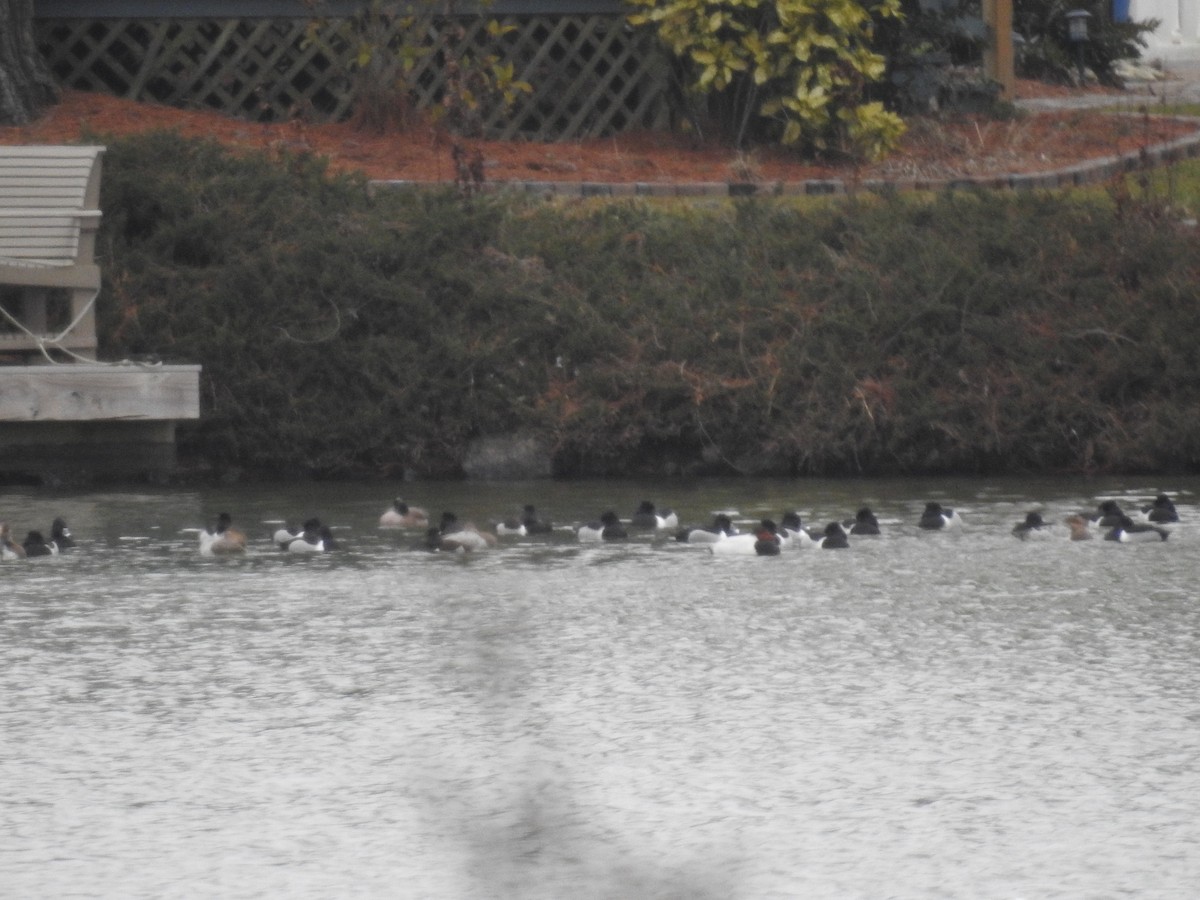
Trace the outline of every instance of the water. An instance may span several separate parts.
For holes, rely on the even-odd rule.
[[[802,551],[775,559],[714,557],[701,548],[640,538],[625,546],[580,547],[567,532],[467,559],[413,550],[416,539],[374,527],[395,487],[375,485],[252,485],[212,491],[0,492],[0,513],[19,535],[64,514],[81,544],[68,556],[0,565],[0,895],[16,897],[843,898],[1190,898],[1200,891],[1200,631],[1196,584],[1200,481],[1036,481],[742,481],[651,485],[620,482],[404,485],[409,502],[484,522],[531,502],[562,525],[614,508],[626,517],[646,497],[698,523],[727,508],[747,521],[794,506],[815,526],[871,503],[886,532],[842,552]],[[1176,496],[1184,522],[1165,544],[1019,543],[1008,530],[1035,506],[1053,520],[1112,496],[1132,506],[1166,489]],[[319,514],[348,549],[313,559],[276,554],[266,539],[274,522]],[[245,559],[200,559],[195,529],[226,508],[253,538]],[[914,525],[929,498],[960,509],[967,523],[961,534],[923,534]]]

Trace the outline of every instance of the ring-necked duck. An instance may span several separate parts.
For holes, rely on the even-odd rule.
[[[628,538],[628,533],[616,513],[610,510],[603,513],[598,520],[587,523],[577,529],[577,539],[582,542],[614,541]]]
[[[880,535],[880,527],[876,516],[869,507],[864,506],[858,510],[852,522],[846,523],[850,534],[858,536],[867,536]]]
[[[1052,530],[1038,511],[1029,511],[1024,520],[1013,527],[1012,534],[1019,539],[1023,540],[1034,539],[1040,539],[1052,537]]]
[[[64,518],[60,517],[56,517],[52,522],[51,533],[51,540],[57,547],[60,551],[68,549],[75,545],[73,538]]]
[[[724,536],[730,536],[738,533],[729,514],[719,513],[714,515],[713,522],[708,526],[681,529],[676,535],[676,540],[680,542],[695,543],[713,543],[719,540]]]
[[[795,549],[803,549],[818,546],[822,537],[803,527],[802,519],[798,512],[789,510],[782,515],[777,533],[781,544],[784,548]]]
[[[1170,531],[1160,526],[1148,523],[1136,523],[1127,516],[1122,516],[1116,525],[1105,535],[1105,539],[1125,543],[1151,541],[1167,541]]]
[[[306,521],[302,532],[281,546],[289,553],[303,554],[322,553],[338,549],[337,543],[330,528],[320,522],[319,518],[314,517]]]
[[[1179,522],[1179,517],[1174,504],[1170,497],[1164,494],[1160,494],[1155,499],[1152,504],[1142,509],[1142,514],[1146,521],[1161,525]]]
[[[47,543],[42,532],[37,530],[31,530],[27,535],[22,545],[27,558],[32,558],[57,555],[59,550],[53,541]]]
[[[850,546],[847,533],[840,522],[829,522],[826,527],[819,543],[821,549],[845,549]]]
[[[631,518],[631,527],[638,529],[653,529],[658,530],[678,528],[678,518],[676,513],[669,509],[659,512],[651,501],[643,500]]]
[[[928,502],[918,524],[921,529],[930,530],[952,530],[961,527],[962,523],[961,516],[954,510],[942,507],[940,503],[934,502]]]

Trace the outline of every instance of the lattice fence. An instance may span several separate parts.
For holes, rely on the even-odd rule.
[[[340,120],[350,115],[364,90],[400,84],[397,102],[421,110],[443,103],[448,73],[441,50],[446,22],[430,16],[419,20],[393,19],[372,24],[385,30],[371,39],[388,51],[375,53],[367,67],[355,65],[364,23],[346,19],[38,19],[38,43],[61,85],[179,106],[209,107],[257,121],[276,121],[298,116],[315,121]],[[485,99],[477,113],[484,135],[506,139],[565,140],[606,135],[632,129],[668,128],[667,65],[648,36],[631,30],[618,14],[502,16],[495,19],[505,29],[494,38],[480,16],[455,20],[463,29],[455,47],[480,56],[491,53],[534,91],[517,94],[512,105]],[[412,66],[399,83],[402,57]]]

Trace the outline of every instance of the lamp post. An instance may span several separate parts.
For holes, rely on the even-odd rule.
[[[1065,15],[1068,25],[1068,39],[1075,46],[1078,75],[1080,85],[1084,84],[1084,46],[1088,41],[1088,21],[1091,17],[1091,13],[1082,9],[1069,10]]]

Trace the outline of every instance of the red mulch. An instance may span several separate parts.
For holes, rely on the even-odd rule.
[[[455,180],[451,151],[454,139],[426,125],[399,133],[376,135],[345,124],[315,125],[298,122],[267,125],[229,118],[214,112],[177,109],[92,93],[66,92],[61,102],[30,127],[0,127],[0,143],[57,143],[171,128],[186,136],[213,138],[229,146],[292,152],[306,150],[330,158],[332,169],[357,169],[372,178],[436,182]],[[1085,110],[1027,113],[1008,122],[968,116],[913,121],[900,149],[888,158],[858,171],[859,177],[943,177],[1049,171],[1094,158],[1137,149],[1199,131],[1197,125],[1137,114],[1117,120],[1108,114]],[[459,141],[469,153],[480,153],[486,181],[660,182],[795,181],[847,177],[854,174],[848,166],[816,165],[778,147],[740,152],[723,146],[700,145],[686,137],[659,133],[638,133],[606,139],[552,143]],[[1016,92],[1021,98],[1078,94],[1077,89],[1021,81]],[[1089,92],[1112,93],[1114,102],[1136,108],[1128,94],[1092,88]]]

